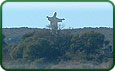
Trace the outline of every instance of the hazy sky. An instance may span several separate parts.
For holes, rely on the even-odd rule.
[[[47,20],[46,16],[52,16],[53,12],[57,12],[57,17],[60,18],[64,18],[65,20],[58,24],[61,24],[65,26],[65,28],[73,27],[74,28],[91,27],[109,27],[113,28],[113,8],[111,4],[107,2],[8,2],[3,5],[3,11],[2,9],[3,15],[2,13],[3,21],[2,19],[3,24],[3,28],[22,27],[40,28],[45,28],[49,23],[48,18]]]

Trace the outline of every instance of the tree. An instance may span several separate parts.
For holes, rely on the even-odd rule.
[[[56,48],[54,43],[52,39],[51,38],[52,34],[51,36],[49,32],[48,34],[48,32],[44,30],[44,31],[37,33],[39,32],[34,32],[31,36],[27,37],[23,40],[20,42],[21,43],[17,45],[13,50],[11,54],[11,55],[13,59],[17,59],[21,58],[25,60],[29,60],[33,61],[40,58],[44,58],[48,60],[49,61],[56,61],[56,60],[60,54],[59,50]]]
[[[107,46],[110,42],[111,41],[108,40],[104,41],[105,46]]]
[[[56,62],[56,63],[61,60],[65,60],[65,61],[73,59],[75,60],[75,59],[79,60],[80,59],[89,60],[102,61],[105,56],[102,52],[101,54],[102,51],[106,52],[106,50],[103,50],[104,45],[108,45],[109,48],[109,41],[105,40],[105,36],[103,34],[96,32],[93,31],[87,32],[80,34],[75,35],[71,34],[70,35],[71,31],[69,30],[61,30],[60,33],[57,34],[57,36],[52,35],[49,29],[43,29],[38,32],[29,33],[24,35],[23,37],[24,39],[17,45],[16,46],[11,53],[12,58],[16,60],[19,59],[21,59],[32,62],[35,61],[41,62],[43,63],[45,58],[45,62]],[[82,54],[83,56],[80,55]],[[111,52],[111,49],[110,50]],[[40,59],[42,60],[39,60]]]
[[[32,36],[34,32],[30,32],[32,33],[28,33],[22,36],[22,38],[23,40],[27,38]]]
[[[23,52],[26,45],[27,44],[25,44],[21,42],[20,44],[13,48],[12,52],[10,54],[11,58],[15,60],[22,58],[23,58]]]
[[[5,35],[2,34],[2,53],[3,59],[2,57],[4,63],[5,62],[10,61],[11,58],[9,54],[10,53],[9,50],[10,49],[6,42],[3,40],[6,38]]]
[[[71,43],[70,47],[73,52],[75,52],[81,48],[82,46],[82,42],[79,35],[74,35],[71,40]]]
[[[85,52],[88,54],[98,53],[98,49],[99,51],[102,47],[103,48],[104,41],[105,37],[103,34],[97,32],[91,31],[92,32],[83,33],[80,37],[81,40],[83,44],[83,49],[85,49]]]
[[[5,39],[5,35],[2,35],[2,46],[5,47],[7,45],[4,40]]]

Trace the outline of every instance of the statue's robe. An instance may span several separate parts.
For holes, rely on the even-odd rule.
[[[52,30],[56,30],[54,31],[58,30],[58,22],[62,22],[63,19],[59,19],[55,17],[48,17],[48,19],[50,22],[50,28],[51,26]]]

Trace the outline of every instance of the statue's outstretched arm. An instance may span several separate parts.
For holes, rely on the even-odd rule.
[[[66,20],[64,18],[60,20]]]
[[[52,19],[52,17],[48,17],[47,15],[46,19],[47,17],[50,22]]]
[[[64,19],[58,19],[57,17],[58,22],[63,22],[61,21],[66,19],[62,18]]]

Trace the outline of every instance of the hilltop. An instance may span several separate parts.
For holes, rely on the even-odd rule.
[[[22,39],[22,36],[25,34],[32,32],[39,32],[43,30],[50,30],[48,29],[43,28],[45,29],[36,28],[32,28],[22,27],[20,28],[4,28],[2,29],[3,33],[4,34],[6,38],[5,37],[5,42],[8,44],[15,44],[19,43]],[[73,35],[79,34],[90,31],[93,31],[101,33],[105,35],[105,39],[109,40],[111,45],[112,43],[113,45],[113,28],[109,28],[103,27],[98,28],[84,27],[86,28],[82,28],[70,29],[64,29],[61,31],[69,31],[71,35],[72,34],[75,34]]]

